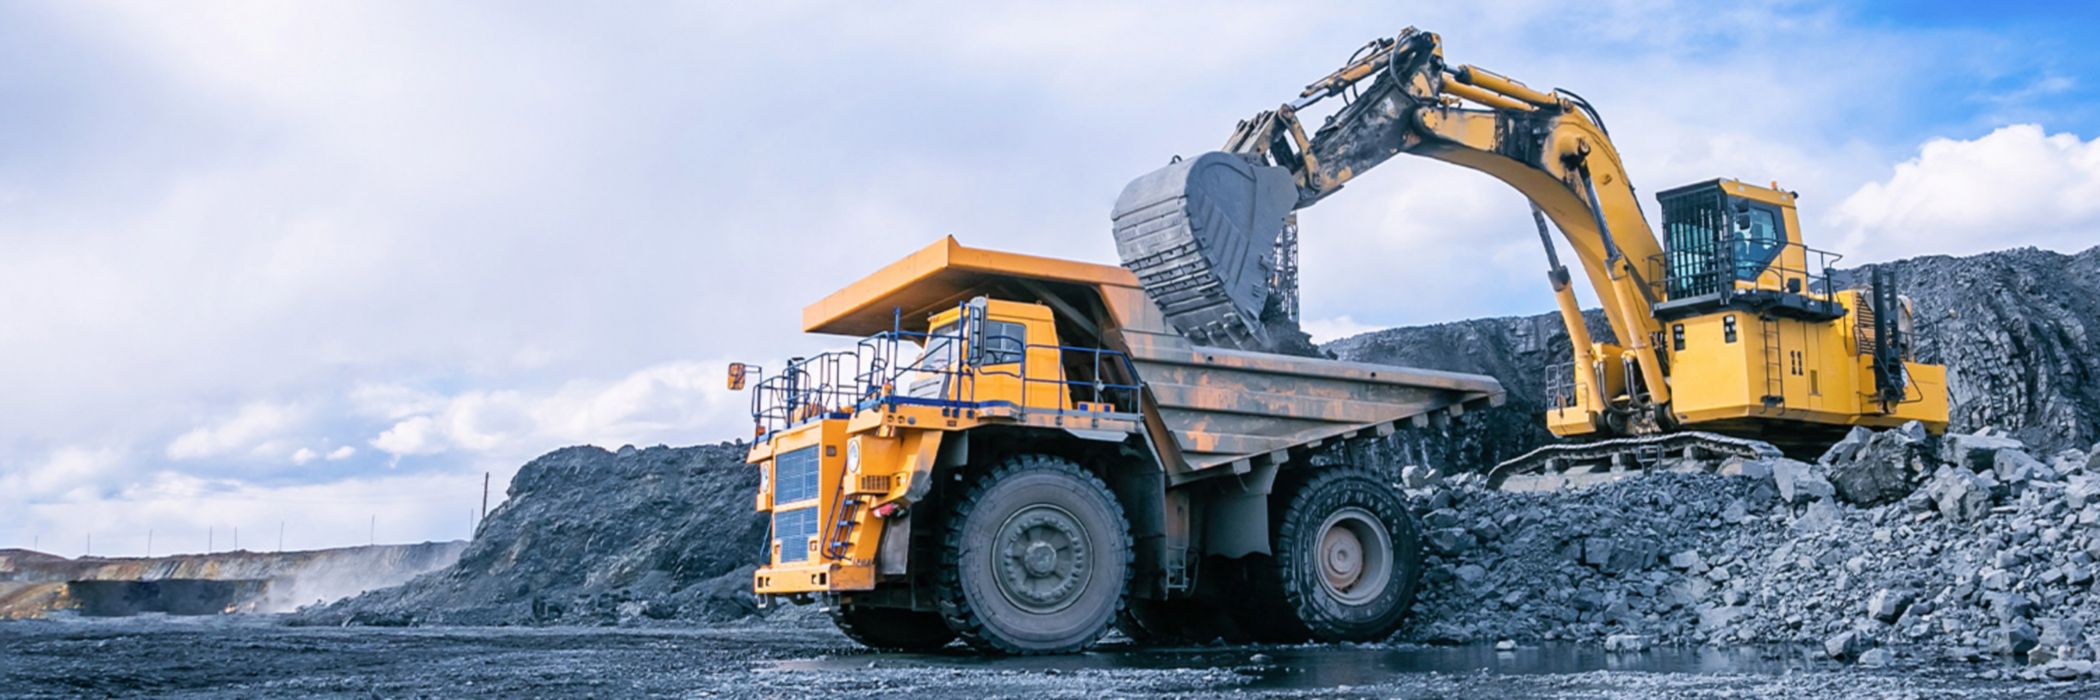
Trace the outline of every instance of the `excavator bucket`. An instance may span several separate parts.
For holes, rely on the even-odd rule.
[[[1123,265],[1137,275],[1141,285],[1178,331],[1198,344],[1257,350],[1265,348],[1269,341],[1261,316],[1270,292],[1274,244],[1299,196],[1288,169],[1260,164],[1245,156],[1213,151],[1191,159],[1179,160],[1130,182],[1119,196],[1113,211],[1114,236]]]

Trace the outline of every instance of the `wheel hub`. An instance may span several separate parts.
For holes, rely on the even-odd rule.
[[[1087,565],[1088,543],[1084,530],[1072,514],[1054,505],[1036,504],[1018,511],[1000,526],[993,552],[995,579],[1002,594],[1010,603],[1025,610],[1040,613],[1056,611],[1070,605],[1085,588],[1091,573]]]
[[[1337,527],[1326,531],[1321,544],[1323,574],[1328,584],[1336,589],[1346,589],[1358,581],[1362,574],[1362,542],[1350,529]]]
[[[1359,605],[1371,602],[1383,594],[1392,576],[1393,547],[1391,537],[1383,522],[1370,512],[1360,508],[1351,507],[1337,510],[1324,520],[1317,532],[1315,559],[1321,584],[1328,594],[1346,604]]]

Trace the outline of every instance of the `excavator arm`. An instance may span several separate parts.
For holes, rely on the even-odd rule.
[[[1430,158],[1484,172],[1514,187],[1531,201],[1543,237],[1545,219],[1558,228],[1601,301],[1619,345],[1592,343],[1571,288],[1571,277],[1548,241],[1549,276],[1574,348],[1575,399],[1601,427],[1617,432],[1652,432],[1670,421],[1668,368],[1654,307],[1660,302],[1661,286],[1643,276],[1643,265],[1664,252],[1644,217],[1609,132],[1585,100],[1565,91],[1540,91],[1478,67],[1446,64],[1438,35],[1409,29],[1361,48],[1346,66],[1306,87],[1297,99],[1241,123],[1221,152],[1183,161],[1133,182],[1118,201],[1115,216],[1119,252],[1183,332],[1213,344],[1249,345],[1261,341],[1259,285],[1246,278],[1266,269],[1244,263],[1272,244],[1288,212],[1317,203],[1359,175],[1401,153]],[[1347,102],[1309,133],[1298,114],[1320,101],[1337,98]]]

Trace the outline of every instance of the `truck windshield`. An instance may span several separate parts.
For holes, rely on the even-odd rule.
[[[940,398],[944,393],[945,380],[950,374],[956,353],[955,349],[958,344],[956,323],[949,323],[934,328],[929,333],[919,357],[905,368],[902,384],[906,387],[906,395],[917,398]]]

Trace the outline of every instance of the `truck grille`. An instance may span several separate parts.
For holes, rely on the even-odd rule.
[[[774,512],[773,519],[774,542],[778,547],[778,561],[782,563],[806,561],[810,554],[810,542],[818,532],[817,509],[813,506]]]
[[[774,480],[775,490],[773,500],[774,504],[788,504],[817,498],[819,492],[820,464],[816,445],[781,454],[774,463]]]

